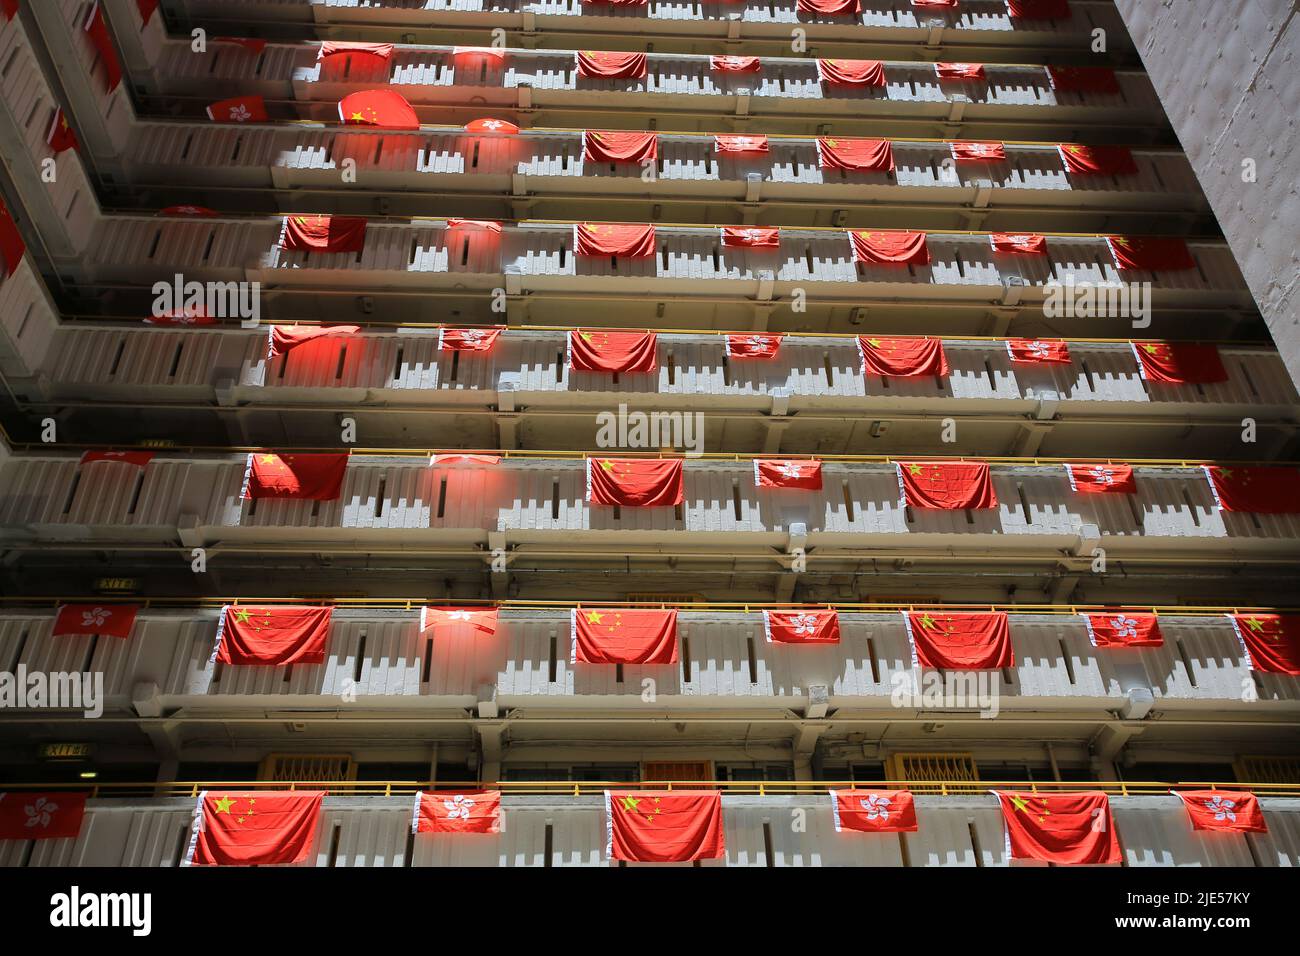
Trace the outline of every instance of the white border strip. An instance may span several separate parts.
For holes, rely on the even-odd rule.
[[[577,616],[578,612],[577,608],[572,608],[570,612],[571,636],[571,642],[570,663],[577,664],[578,637],[577,632]]]
[[[612,798],[611,791],[605,789],[604,796],[606,835],[605,857],[608,863],[613,861],[612,847],[613,837],[612,806]]]
[[[425,791],[416,791],[412,819],[411,830],[412,834],[419,834],[419,823],[421,814],[422,800]]]
[[[1214,481],[1209,465],[1202,465],[1201,468],[1205,476],[1214,500],[1217,511],[1226,511],[1224,505]]]
[[[1080,613],[1082,618],[1092,646],[1096,647],[1098,646],[1093,626],[1091,620],[1091,615],[1086,613]]]
[[[249,498],[249,491],[254,457],[253,453],[249,453],[246,458],[245,468],[241,486],[241,490],[240,497],[241,501]]]
[[[1238,622],[1233,614],[1225,614],[1225,615],[1232,627],[1235,635],[1241,648],[1244,659],[1247,665],[1251,670],[1255,670],[1254,664],[1243,636]]]
[[[842,822],[838,806],[838,794],[841,792],[833,789],[829,791],[831,802],[834,824],[834,828],[836,832],[843,832]]]
[[[195,808],[192,814],[191,831],[185,855],[180,865],[188,867],[193,865],[193,860],[196,849],[198,837],[203,828],[203,807],[208,791],[204,790],[199,792]]]
[[[899,504],[900,508],[906,509],[908,506],[902,471],[902,466],[900,462],[895,461],[896,476],[899,493]]]
[[[1077,493],[1078,489],[1071,464],[1067,463],[1063,465],[1065,470],[1068,483],[1072,491]]]
[[[914,673],[918,672],[921,667],[916,649],[916,644],[908,610],[899,611],[902,616],[911,654],[911,661],[914,669]]]
[[[771,629],[771,622],[770,617],[771,611],[765,609],[762,613],[763,615],[763,626],[765,638],[767,643],[776,643],[773,639]]]
[[[213,650],[208,662],[208,666],[214,666],[223,641],[224,633],[226,625],[227,615],[231,605],[224,605],[219,615],[217,630]]]

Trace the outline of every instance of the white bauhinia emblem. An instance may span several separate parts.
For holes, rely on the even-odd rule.
[[[245,122],[251,119],[251,113],[244,104],[241,103],[234,107],[230,108],[230,117],[233,121],[240,122]]]
[[[891,801],[887,798],[877,794],[871,794],[865,799],[860,799],[859,802],[866,814],[868,820],[876,820],[887,821],[889,817],[889,808]]]
[[[102,607],[97,607],[82,612],[82,627],[88,627],[93,626],[98,627],[106,623],[112,615],[111,611]]]
[[[743,341],[750,349],[757,350],[765,349],[769,343],[769,339],[764,336],[757,335],[746,337]]]
[[[801,464],[794,462],[785,462],[780,467],[780,473],[782,477],[796,479],[802,477]]]
[[[486,333],[480,330],[462,330],[462,336],[465,342],[472,343],[477,343],[484,340]]]
[[[484,128],[489,130],[494,131],[503,127],[503,123],[501,121],[494,119],[488,119],[481,124]]]
[[[1027,346],[1028,351],[1036,358],[1043,360],[1050,357],[1050,348],[1048,344],[1041,341],[1036,340],[1028,343]]]
[[[1107,485],[1113,484],[1115,480],[1115,472],[1110,469],[1099,467],[1094,467],[1088,472],[1095,481],[1100,484]]]
[[[1235,801],[1216,796],[1210,799],[1205,802],[1206,809],[1214,812],[1216,821],[1236,821],[1235,808]]]
[[[801,614],[794,615],[790,622],[793,629],[796,634],[806,634],[810,635],[816,633],[817,619],[813,614]]]
[[[452,611],[446,612],[449,620],[456,621],[472,621],[472,612],[464,610],[454,610]]]
[[[454,798],[442,801],[448,813],[448,817],[453,820],[458,819],[469,821],[471,816],[471,811],[476,802],[459,793]]]
[[[1030,240],[1031,236],[1027,235],[1014,234],[1007,237],[1010,242],[1018,244],[1027,244]]]
[[[52,814],[58,811],[58,805],[41,796],[35,802],[24,807],[27,818],[24,826],[28,828],[48,827],[52,821]]]
[[[1134,619],[1122,616],[1118,616],[1109,621],[1118,636],[1122,638],[1129,637],[1135,638],[1137,635],[1138,622]]]

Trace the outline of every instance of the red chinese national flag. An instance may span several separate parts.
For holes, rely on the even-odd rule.
[[[611,859],[638,863],[669,863],[721,858],[725,853],[725,839],[723,830],[721,796],[719,792],[643,791],[606,791],[605,796],[608,829],[606,852]]]
[[[576,52],[577,76],[583,78],[624,79],[640,79],[646,77],[648,68],[648,59],[646,53],[589,51]]]
[[[437,631],[444,628],[459,629],[470,629],[490,635],[495,634],[498,628],[498,608],[444,607],[426,606],[421,608],[420,632]]]
[[[1048,66],[1047,70],[1052,87],[1058,91],[1094,92],[1110,94],[1116,94],[1121,92],[1115,71],[1106,67],[1060,67]]]
[[[81,457],[79,462],[82,466],[95,462],[116,462],[130,465],[134,467],[144,468],[151,462],[154,456],[153,452],[92,451],[91,451],[87,451]]]
[[[286,666],[296,664],[319,664],[325,661],[325,647],[331,624],[332,608],[296,606],[259,607],[228,605],[222,609],[219,621],[213,660],[219,663],[248,666]]]
[[[1244,467],[1235,466],[1202,466],[1209,481],[1216,503],[1220,510],[1231,512],[1252,512],[1258,514],[1287,514],[1300,512],[1300,468],[1281,466],[1264,466]]]
[[[1067,476],[1072,490],[1079,493],[1114,493],[1131,494],[1136,493],[1135,473],[1131,465],[1123,464],[1072,464],[1066,464]]]
[[[417,792],[412,821],[412,833],[469,833],[494,834],[502,832],[501,792],[491,790],[441,791]]]
[[[17,269],[25,253],[25,243],[14,219],[3,200],[0,198],[0,258],[2,258],[6,276],[11,276]]]
[[[1014,667],[1014,656],[1009,635],[1008,615],[1004,612],[970,612],[946,613],[935,611],[903,611],[905,625],[912,648],[913,666],[952,670],[987,670]]]
[[[779,334],[750,333],[729,335],[725,336],[725,352],[728,358],[744,358],[773,359],[777,356],[783,336]]]
[[[1007,0],[1008,13],[1012,19],[1063,19],[1071,16],[1068,0]]]
[[[268,357],[272,358],[287,353],[300,345],[327,338],[352,337],[360,332],[360,326],[346,325],[342,326],[288,326],[271,326],[268,342]]]
[[[590,330],[575,330],[567,333],[568,368],[575,371],[617,373],[654,372],[657,367],[657,334],[652,332],[629,332]]]
[[[1005,343],[1010,360],[1014,363],[1039,364],[1070,364],[1071,360],[1067,343],[1060,340],[1010,339]]]
[[[1121,853],[1107,795],[1101,792],[1043,793],[994,791],[1001,806],[1011,859],[1040,861],[1062,864],[1116,864],[1121,862]]]
[[[1159,647],[1164,645],[1157,614],[1117,609],[1111,611],[1087,613],[1083,615],[1091,643],[1096,647]]]
[[[444,328],[439,330],[439,351],[456,351],[483,352],[491,349],[501,333],[501,329],[452,329]]]
[[[766,134],[719,134],[714,136],[714,147],[716,153],[764,155],[770,152],[769,141]]]
[[[684,501],[683,460],[676,459],[587,458],[586,463],[587,498],[591,504],[636,507],[666,507],[680,505]]]
[[[1216,346],[1207,344],[1164,342],[1135,342],[1130,344],[1138,361],[1141,377],[1149,381],[1172,384],[1206,384],[1226,381],[1228,376]]]
[[[1233,790],[1180,790],[1171,792],[1182,801],[1193,830],[1233,832],[1268,832],[1256,795],[1247,791]]]
[[[949,144],[953,159],[957,162],[993,162],[1006,160],[1005,145],[1000,142],[980,142],[956,141]]]
[[[859,336],[857,340],[862,363],[863,375],[876,375],[884,377],[945,376],[950,371],[940,339],[905,337]]]
[[[755,227],[737,226],[735,227],[721,227],[721,239],[723,247],[734,247],[764,249],[776,249],[780,247],[780,230],[776,227]]]
[[[420,128],[420,122],[415,110],[405,98],[391,90],[368,90],[350,94],[338,102],[339,120],[345,125],[353,125],[392,130],[416,130]]]
[[[831,85],[844,86],[883,88],[886,84],[883,62],[878,60],[834,59],[819,59],[817,61],[817,68],[820,81]]]
[[[124,639],[129,637],[139,609],[138,605],[92,604],[62,605],[58,610],[51,632],[51,636],[100,635]]]
[[[213,103],[205,109],[210,120],[217,123],[256,123],[267,122],[269,118],[263,97],[259,95],[249,95],[230,98]]]
[[[1248,664],[1255,671],[1300,677],[1300,614],[1229,614],[1229,619],[1240,642]]]
[[[279,245],[288,250],[339,253],[355,253],[363,250],[366,236],[367,220],[361,217],[329,216],[320,215],[316,216],[294,216],[286,217]]]
[[[593,131],[584,131],[584,161],[591,162],[626,163],[638,163],[655,160],[657,156],[657,134],[653,132]]]
[[[111,93],[120,83],[122,76],[122,68],[107,24],[105,20],[99,0],[94,1],[83,24],[83,29],[95,50],[105,71],[106,90]]]
[[[1174,271],[1191,270],[1197,268],[1197,263],[1184,240],[1176,238],[1117,236],[1107,236],[1107,242],[1117,267],[1122,270]]]
[[[764,610],[764,631],[767,642],[787,644],[840,644],[840,626],[837,612],[829,610],[774,611]]]
[[[78,145],[77,138],[68,121],[67,115],[61,106],[56,108],[47,131],[46,141],[54,153],[58,154],[69,149],[76,149]]]
[[[985,79],[986,75],[985,66],[981,63],[951,62],[936,62],[935,66],[936,74],[940,80],[958,81],[981,80]]]
[[[318,61],[339,55],[357,55],[374,58],[385,62],[391,59],[394,49],[393,43],[378,43],[323,41],[318,52]]]
[[[195,811],[190,845],[184,864],[188,866],[254,866],[296,864],[306,860],[317,833],[324,791],[205,791],[200,794]]]
[[[823,137],[818,139],[817,145],[820,168],[862,172],[876,172],[891,171],[896,169],[890,140]]]
[[[916,508],[951,510],[993,508],[998,504],[988,464],[981,462],[913,462],[896,462],[903,502],[908,506]]]
[[[731,72],[740,73],[761,72],[762,68],[760,58],[756,56],[732,56],[722,55],[711,57],[710,64],[712,70],[718,72]]]
[[[797,11],[803,13],[828,15],[832,16],[839,15],[849,16],[858,14],[860,10],[859,0],[797,0]]]
[[[1137,165],[1128,147],[1107,145],[1059,144],[1058,149],[1068,173],[1077,174],[1128,175],[1137,173]]]
[[[252,499],[334,500],[339,497],[347,466],[348,455],[325,453],[291,454],[256,453],[249,455],[242,497]]]
[[[629,258],[652,258],[655,253],[656,226],[649,224],[583,223],[575,224],[574,253],[579,256],[621,256]]]
[[[79,836],[85,811],[86,794],[70,792],[12,792],[0,792],[0,841],[9,840],[73,839]]]
[[[918,830],[913,794],[905,790],[830,790],[836,833],[847,830],[876,833],[913,832]]]
[[[609,664],[675,664],[677,660],[676,610],[658,610],[595,608],[571,610],[572,661],[578,663]]]
[[[901,265],[910,264],[925,265],[930,262],[926,234],[922,232],[890,231],[850,231],[849,236],[851,241],[854,261],[875,265]]]
[[[820,490],[822,486],[822,462],[814,460],[760,459],[756,458],[754,462],[754,478],[757,487],[811,490]]]
[[[1006,233],[991,233],[990,238],[991,249],[996,253],[1003,254],[1047,255],[1047,244],[1046,237],[1038,234]]]

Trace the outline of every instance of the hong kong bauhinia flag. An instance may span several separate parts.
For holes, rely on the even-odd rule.
[[[394,46],[390,43],[379,43],[324,41],[319,48],[317,57],[318,61],[335,56],[355,55],[365,57],[371,57],[381,61],[389,61],[394,53]]]
[[[870,231],[852,231],[848,233],[851,242],[854,261],[872,265],[927,265],[930,260],[925,232],[889,231]]]
[[[1009,358],[1013,363],[1034,364],[1070,364],[1071,360],[1067,342],[1059,340],[1021,339],[1010,339],[1005,342]]]
[[[1229,619],[1241,645],[1248,665],[1255,671],[1300,677],[1300,614],[1228,614]]]
[[[988,670],[1014,667],[1014,654],[1010,640],[1008,617],[1005,612],[961,612],[947,613],[939,610],[903,611],[904,622],[911,646],[913,666],[950,670]]]
[[[998,162],[1006,160],[1005,144],[998,142],[976,142],[961,141],[948,143],[953,160],[957,162]]]
[[[990,238],[990,244],[993,251],[1000,254],[1047,255],[1047,244],[1045,236],[1037,234],[1015,233],[991,233]]]
[[[586,500],[592,504],[631,507],[669,507],[682,504],[684,498],[683,459],[586,458]]]
[[[1062,864],[1117,864],[1121,862],[1121,853],[1107,795],[1101,792],[1046,793],[993,791],[999,800],[1004,821],[1010,860],[1031,860]]]
[[[86,451],[81,457],[79,461],[82,466],[96,462],[105,462],[126,464],[134,467],[145,468],[154,458],[154,452],[98,451]]]
[[[1170,384],[1208,384],[1226,381],[1228,376],[1217,347],[1210,344],[1171,342],[1132,342],[1131,347],[1138,362],[1141,377],[1148,381]]]
[[[675,863],[721,858],[725,852],[721,798],[719,792],[681,791],[606,791],[607,837],[606,853],[610,859],[637,863]]]
[[[218,624],[216,642],[212,660],[218,663],[243,666],[285,666],[295,664],[319,664],[324,662],[326,645],[332,618],[332,607],[290,605],[269,607],[228,605],[222,608]]]
[[[782,488],[806,490],[820,490],[822,486],[822,462],[815,460],[775,459],[756,459],[754,461],[754,471],[755,485],[762,488]]]
[[[280,245],[287,250],[341,253],[353,253],[363,251],[368,220],[361,217],[351,217],[318,215],[314,216],[290,216],[285,218]]]
[[[482,352],[491,350],[501,333],[502,329],[459,329],[441,328],[439,332],[438,351]]]
[[[1184,240],[1180,238],[1160,237],[1107,236],[1107,242],[1117,268],[1124,270],[1167,271],[1183,271],[1197,269],[1197,264]]]
[[[587,256],[639,258],[652,258],[655,253],[655,226],[651,224],[581,223],[574,226],[574,251],[577,256]]]
[[[615,373],[654,372],[657,367],[657,334],[652,332],[632,332],[589,330],[575,330],[567,333],[567,350],[568,368],[577,371]]]
[[[936,76],[941,80],[952,81],[969,81],[985,79],[986,73],[984,65],[980,63],[956,62],[935,62]]]
[[[762,68],[760,58],[756,56],[740,56],[716,55],[711,57],[710,64],[711,70],[718,72],[746,73],[761,72]]]
[[[831,790],[830,795],[836,832],[853,831],[878,833],[916,832],[918,828],[913,795],[910,791],[902,790]]]
[[[1093,92],[1107,94],[1119,94],[1120,88],[1115,71],[1106,67],[1064,67],[1048,66],[1047,70],[1052,87],[1056,91]]]
[[[1267,832],[1267,827],[1256,796],[1252,792],[1237,790],[1176,790],[1171,792],[1182,801],[1193,830],[1232,832]]]
[[[1159,647],[1164,645],[1157,614],[1123,609],[1116,609],[1111,611],[1086,613],[1082,615],[1092,645],[1096,647]]]
[[[415,110],[404,97],[392,90],[379,89],[362,91],[348,95],[338,102],[339,120],[344,124],[403,131],[420,129],[420,122]]]
[[[733,226],[720,227],[721,246],[731,248],[774,249],[780,249],[780,229],[775,227]]]
[[[1131,152],[1127,147],[1110,145],[1060,144],[1058,149],[1067,171],[1072,174],[1111,175],[1126,175],[1136,173],[1138,168]]]
[[[52,636],[99,635],[125,639],[130,636],[139,609],[139,605],[99,604],[74,604],[60,606],[51,631]]]
[[[887,172],[896,169],[890,140],[834,137],[820,137],[817,142],[817,146],[820,168],[856,172]]]
[[[1069,18],[1071,14],[1068,0],[1007,0],[1009,16],[1014,19],[1060,19]]]
[[[71,839],[79,836],[85,812],[86,794],[70,792],[41,792],[11,791],[0,793],[0,840],[26,840]]]
[[[765,637],[768,643],[793,644],[840,644],[840,627],[838,613],[832,610],[810,610],[791,611],[763,610]]]
[[[828,15],[833,16],[837,15],[848,16],[856,15],[860,10],[860,0],[797,0],[797,11],[803,13]]]
[[[412,833],[456,833],[497,834],[503,831],[503,819],[501,807],[501,792],[492,790],[449,791],[441,790],[416,793],[412,819]]]
[[[325,453],[292,454],[254,453],[248,456],[242,497],[252,499],[268,498],[300,500],[334,500],[339,497],[347,466],[348,455]]]
[[[955,461],[945,462],[924,461],[901,461],[895,463],[899,484],[901,501],[907,506],[915,508],[951,510],[994,508],[998,503],[988,464],[983,462]]]
[[[1300,512],[1300,468],[1284,466],[1246,466],[1208,465],[1202,467],[1207,477],[1218,508],[1230,512],[1250,512],[1258,514],[1286,514]]]
[[[588,130],[583,133],[584,153],[584,161],[589,162],[620,163],[639,163],[656,160],[658,154],[657,149],[658,143],[657,134],[653,132],[607,131],[594,131]]]
[[[307,859],[318,828],[324,793],[319,791],[204,791],[199,796],[194,814],[190,844],[184,863],[188,866],[253,866],[297,864]]]
[[[675,664],[678,660],[676,627],[677,610],[603,608],[576,608],[571,611],[571,660],[576,663],[609,664]]]
[[[755,155],[766,155],[771,151],[767,134],[716,134],[714,138],[714,151],[718,153],[740,155],[744,154]]]
[[[777,356],[783,336],[779,334],[749,333],[729,335],[725,336],[725,353],[728,358],[745,359],[773,359]]]
[[[944,376],[950,373],[941,339],[909,337],[859,336],[857,341],[862,362],[862,373],[887,377]]]
[[[640,79],[646,77],[648,68],[647,53],[590,51],[576,52],[577,76],[583,78],[616,79]]]
[[[818,76],[822,83],[840,86],[867,87],[883,88],[886,84],[883,61],[877,60],[839,59],[817,59]]]
[[[1100,464],[1081,464],[1071,463],[1064,466],[1072,490],[1079,493],[1096,494],[1136,494],[1136,482],[1133,467],[1129,465],[1112,463]]]
[[[209,119],[217,123],[263,123],[269,121],[269,115],[265,107],[264,98],[259,95],[245,95],[222,100],[209,105],[206,109]]]
[[[272,326],[268,338],[268,357],[274,358],[307,343],[329,338],[347,338],[360,333],[360,326],[347,325],[343,326]]]
[[[426,606],[421,608],[420,629],[422,633],[432,631],[436,634],[440,630],[450,630],[467,629],[490,635],[497,632],[499,612],[497,608],[456,607],[444,606]]]

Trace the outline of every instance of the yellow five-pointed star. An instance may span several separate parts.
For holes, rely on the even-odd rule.
[[[1263,631],[1263,624],[1258,618],[1249,618],[1246,623],[1251,630],[1256,631]]]
[[[364,119],[363,115],[359,112],[354,112],[351,117],[351,119],[356,120],[362,120]]]
[[[600,612],[592,611],[587,614],[587,619],[589,623],[596,624],[602,624],[603,616]]]
[[[1015,795],[1012,796],[1012,801],[1014,809],[1018,811],[1025,811],[1028,807],[1027,801],[1020,797]]]
[[[923,469],[921,465],[913,463],[909,465],[909,473],[914,476],[919,475],[923,473]]]
[[[934,618],[930,616],[927,611],[920,620],[920,624],[925,628],[933,628],[936,622]]]
[[[216,800],[216,813],[231,813],[230,809],[235,801],[233,798],[225,797],[221,797]]]
[[[250,619],[251,615],[250,611],[242,609],[236,609],[235,614],[235,619],[237,623],[245,623]]]

